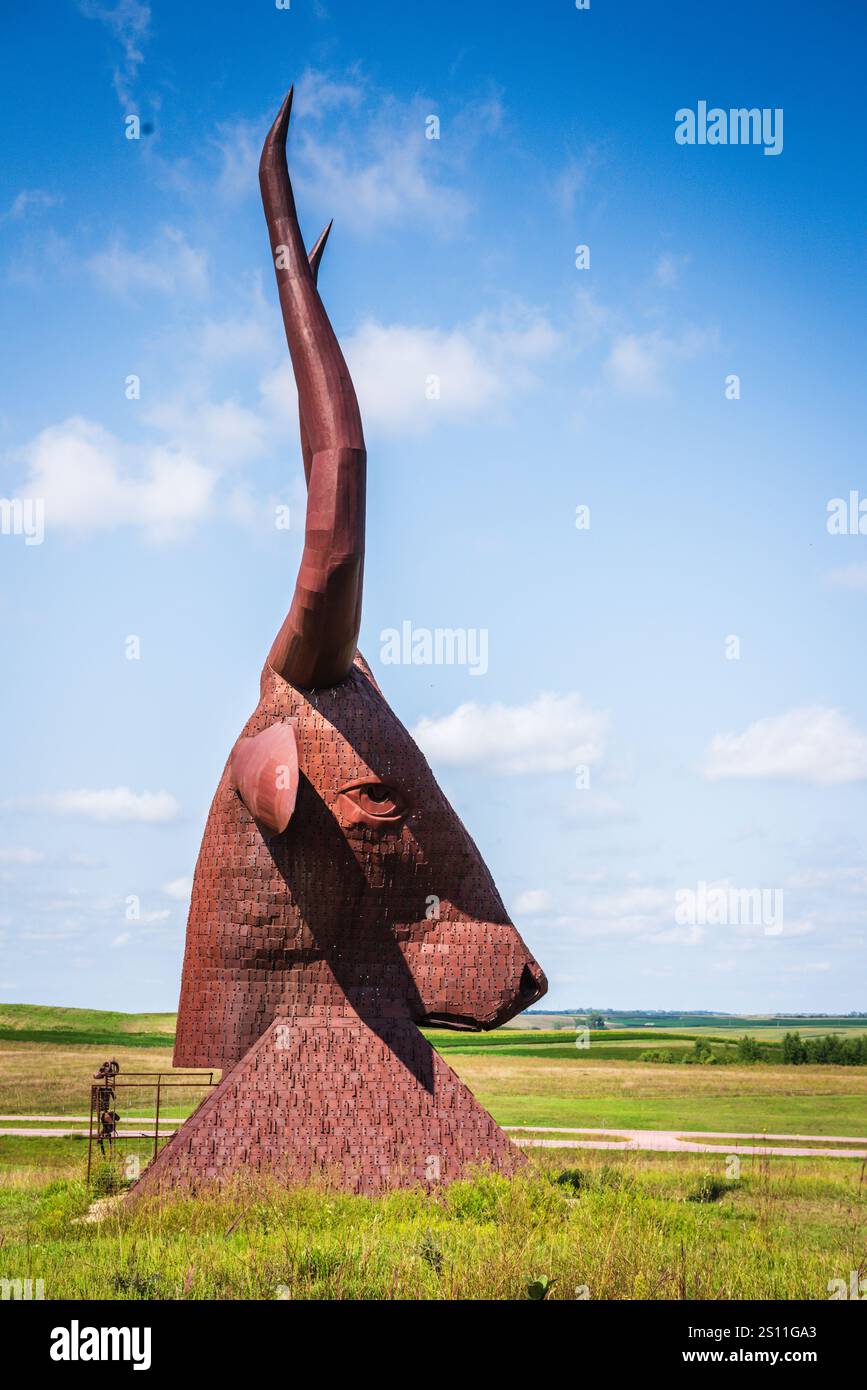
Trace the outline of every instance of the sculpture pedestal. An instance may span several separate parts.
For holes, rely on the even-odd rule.
[[[335,1013],[324,1017],[276,1019],[169,1141],[132,1190],[137,1195],[222,1182],[239,1172],[252,1170],[291,1184],[321,1177],[340,1189],[370,1194],[400,1186],[435,1185],[462,1177],[471,1166],[483,1164],[510,1175],[526,1160],[409,1019],[373,1019]]]

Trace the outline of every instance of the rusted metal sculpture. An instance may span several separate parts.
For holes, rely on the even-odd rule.
[[[260,700],[229,757],[211,808],[196,869],[189,917],[174,1062],[176,1066],[222,1066],[224,1080],[166,1146],[139,1185],[141,1189],[211,1180],[248,1167],[295,1179],[323,1170],[343,1186],[367,1192],[402,1183],[449,1181],[480,1161],[509,1172],[520,1158],[515,1148],[417,1030],[420,1023],[475,1030],[499,1026],[545,994],[546,978],[517,933],[475,845],[440,790],[422,754],[386,702],[356,646],[360,623],[364,549],[366,455],[359,409],[348,369],[318,293],[317,274],[329,227],[306,256],[284,155],[292,98],[290,92],[264,144],[260,181],[288,344],[298,389],[301,440],[308,495],[304,549],[292,604],[262,672]]]

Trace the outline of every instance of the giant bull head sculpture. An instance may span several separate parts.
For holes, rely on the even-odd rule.
[[[520,1153],[417,1029],[419,1023],[478,1030],[498,1026],[542,996],[547,981],[507,915],[487,868],[412,739],[388,706],[356,645],[360,624],[364,545],[366,453],[352,381],[316,288],[328,228],[307,257],[300,233],[285,158],[291,91],[265,142],[259,174],[286,332],[298,390],[302,452],[308,492],[304,550],[292,604],[262,671],[259,703],[230,754],[209,813],[192,888],[174,1064],[224,1068],[220,1085],[169,1140],[136,1186],[136,1194],[219,1181],[251,1168],[292,1182],[325,1173],[345,1187],[371,1192],[403,1183],[450,1181],[481,1161],[511,1173]]]
[[[302,453],[308,490],[304,548],[292,604],[262,672],[260,701],[230,755],[211,807],[196,870],[188,927],[175,1055],[176,1066],[231,1066],[248,1050],[275,1018],[352,1011],[368,1019],[399,1018],[456,1028],[486,1029],[498,1026],[545,994],[546,978],[516,932],[477,849],[438,786],[422,754],[385,700],[356,646],[360,626],[364,553],[366,455],[358,404],[347,367],[318,292],[317,274],[329,227],[308,257],[301,236],[284,153],[292,99],[291,90],[264,144],[260,180],[286,334],[298,391]]]

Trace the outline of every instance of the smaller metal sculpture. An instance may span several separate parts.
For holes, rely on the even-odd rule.
[[[108,1060],[103,1062],[92,1078],[101,1084],[93,1088],[91,1110],[95,1099],[98,1119],[97,1141],[103,1159],[111,1159],[120,1115],[112,1108],[116,1102],[116,1092],[114,1082],[121,1068],[116,1060]]]

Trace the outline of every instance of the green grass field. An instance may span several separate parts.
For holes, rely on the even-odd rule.
[[[738,1180],[726,1178],[727,1144],[714,1154],[663,1154],[556,1149],[530,1151],[526,1173],[511,1183],[485,1174],[431,1196],[416,1191],[367,1200],[314,1188],[283,1191],[258,1181],[217,1196],[133,1205],[117,1199],[99,1224],[81,1223],[94,1194],[83,1187],[87,1140],[0,1136],[0,1277],[44,1279],[46,1297],[139,1298],[525,1298],[532,1281],[547,1276],[553,1298],[827,1298],[828,1281],[867,1269],[867,1165],[854,1158],[743,1158]],[[675,1066],[639,1062],[639,1052],[651,1043],[644,1030],[625,1028],[592,1035],[590,1049],[579,1049],[558,1030],[502,1030],[488,1035],[430,1033],[433,1042],[497,1120],[503,1124],[852,1135],[867,1136],[867,1067],[777,1065]],[[117,1056],[124,1072],[169,1070],[175,1017],[0,1005],[0,1114],[87,1115],[90,1077],[104,1056]],[[153,1091],[142,1091],[120,1103],[123,1115],[153,1115]],[[671,1026],[665,1046],[690,1049],[698,1030]],[[146,1162],[152,1147],[147,1140],[121,1140],[121,1150]],[[174,1113],[187,1113],[203,1092],[175,1093]],[[731,1029],[701,1029],[724,1045]],[[662,1029],[651,1032],[653,1046],[666,1036]]]

